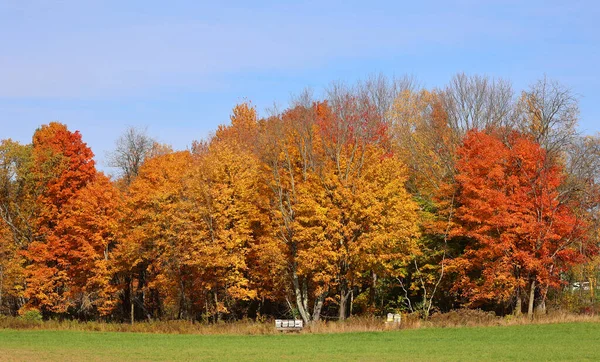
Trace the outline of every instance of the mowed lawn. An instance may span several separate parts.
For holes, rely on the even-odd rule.
[[[195,361],[202,360],[263,361],[276,360],[321,361],[367,361],[390,360],[422,361],[443,360],[468,361],[497,360],[554,360],[558,361],[575,360],[600,360],[600,323],[570,323],[562,324],[496,327],[459,328],[406,330],[387,332],[332,334],[297,334],[250,336],[228,336],[180,335],[59,331],[32,331],[0,330],[0,361],[165,361]]]

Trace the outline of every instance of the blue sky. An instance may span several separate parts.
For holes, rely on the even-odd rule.
[[[413,74],[426,87],[443,86],[457,72],[503,77],[512,81],[516,90],[523,89],[545,74],[570,87],[580,98],[581,113],[580,130],[590,134],[600,131],[600,6],[594,1],[319,1],[294,2],[274,1],[194,1],[0,0],[0,137],[29,142],[34,131],[39,125],[55,120],[65,123],[73,130],[79,129],[102,165],[105,153],[127,126],[147,126],[149,134],[177,148],[184,148],[196,139],[204,138],[220,124],[227,122],[231,108],[240,101],[251,100],[261,112],[275,104],[284,107],[291,96],[310,86],[318,94],[332,81],[353,82],[374,73],[393,75]]]

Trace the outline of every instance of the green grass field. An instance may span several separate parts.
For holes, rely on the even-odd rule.
[[[332,334],[295,334],[252,336],[220,336],[87,332],[65,331],[32,331],[0,330],[0,361],[87,361],[188,361],[205,360],[260,361],[277,360],[366,361],[389,360],[424,361],[439,360],[471,361],[494,360],[554,360],[558,361],[575,360],[600,360],[600,323],[570,323],[568,324],[528,325],[521,326],[406,330],[387,332]]]

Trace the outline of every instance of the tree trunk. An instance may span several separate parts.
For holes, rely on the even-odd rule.
[[[319,321],[321,312],[327,292],[324,292],[315,299],[315,304],[313,312],[312,319],[314,321]]]
[[[209,306],[210,292],[206,291],[205,294],[205,301],[206,321],[207,323],[210,322],[210,308]]]
[[[339,313],[339,315],[338,316],[340,321],[342,321],[346,319],[346,297],[345,299],[343,292],[340,296]]]
[[[301,316],[305,324],[309,324],[311,320],[306,307],[305,300],[307,296],[303,294],[303,288],[300,287],[300,283],[298,277],[295,266],[292,269],[292,279],[294,290],[296,301],[296,305]]]
[[[134,311],[135,309],[133,299],[131,299],[130,304],[130,321],[131,325],[133,325],[135,320],[135,315]]]
[[[347,310],[348,300],[350,295],[350,291],[347,291],[347,286],[346,288],[345,283],[342,283],[342,286],[340,290],[340,294],[339,315],[339,320],[343,321],[344,320],[346,319],[347,314]]]
[[[535,292],[536,282],[534,278],[531,282],[530,289],[529,297],[528,310],[528,317],[533,320],[534,306]]]
[[[519,288],[517,288],[516,297],[516,302],[515,307],[513,313],[515,316],[519,316],[519,318],[522,314],[522,304],[521,289]]]
[[[147,314],[148,314],[146,307],[148,305],[146,302],[146,296],[145,279],[145,275],[143,279],[142,278],[142,283],[140,283],[138,290],[142,289],[141,290],[141,306],[143,311]],[[150,303],[151,310],[154,314],[156,307],[151,304]]]
[[[133,279],[133,274],[130,279],[129,289],[130,307],[130,317],[131,325],[133,325],[135,320],[135,316],[134,309],[135,309],[134,304],[134,298]]]
[[[257,312],[262,316],[264,313],[264,308],[265,300],[264,296],[263,296],[260,301],[259,306]]]
[[[546,314],[546,299],[548,287],[544,286],[545,287],[540,288],[540,300],[537,307],[536,308],[536,313],[539,314]]]
[[[2,309],[2,301],[3,283],[3,268],[4,267],[0,266],[0,312]]]
[[[215,323],[218,323],[220,320],[220,315],[218,299],[218,294],[216,290],[215,291],[214,293],[215,309],[216,307],[215,312],[216,312],[215,317]]]
[[[376,303],[376,291],[377,275],[376,273],[372,271],[371,274],[371,284],[369,292],[369,303],[372,308],[375,309]]]
[[[353,313],[354,294],[354,289],[351,290],[350,299],[350,307],[349,316],[352,317]]]
[[[180,285],[181,289],[179,303],[178,314],[177,319],[181,319],[183,315],[184,307],[185,309],[185,295],[183,282],[180,282]]]
[[[308,283],[307,278],[303,278],[302,281],[302,299],[303,307],[307,314],[308,315],[310,316],[310,313],[308,305],[309,298],[308,287]]]
[[[539,303],[537,307],[536,308],[536,313],[539,314],[546,314],[546,306],[545,299],[542,299]]]

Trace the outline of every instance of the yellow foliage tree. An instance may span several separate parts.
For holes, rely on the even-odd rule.
[[[304,321],[318,320],[326,296],[331,296],[338,302],[340,320],[347,317],[349,297],[359,280],[374,273],[389,274],[403,266],[416,249],[416,242],[419,232],[417,225],[417,207],[405,189],[406,171],[401,162],[387,150],[386,128],[370,115],[369,105],[357,104],[357,100],[348,98],[332,106],[326,103],[315,104],[313,108],[297,107],[285,112],[281,119],[272,119],[269,126],[281,133],[272,132],[274,137],[266,148],[267,164],[272,177],[269,183],[273,191],[274,219],[280,231],[278,235],[286,247],[284,251],[289,265],[288,273],[296,300],[296,306]],[[315,302],[311,313],[308,306],[310,299]]]

